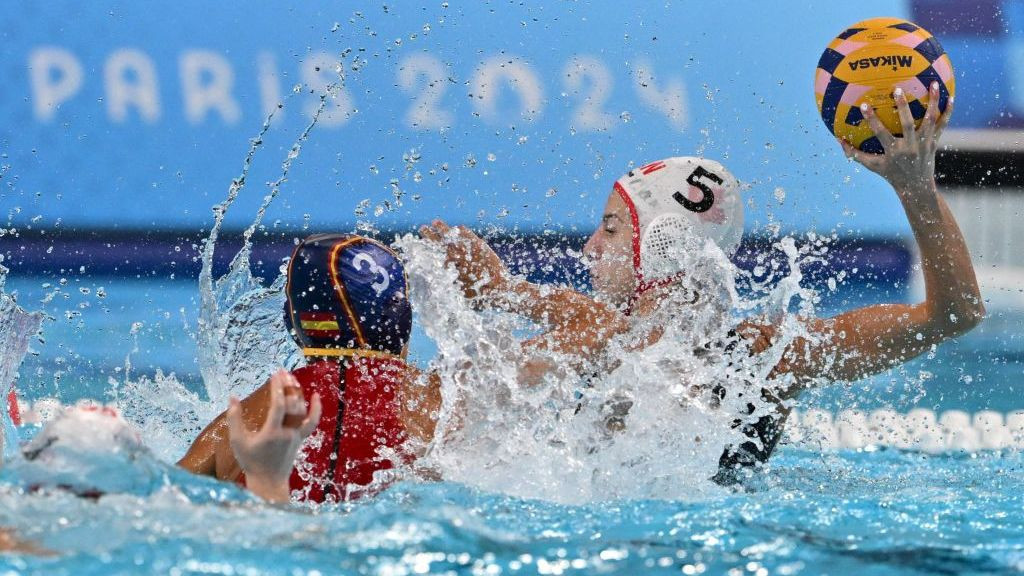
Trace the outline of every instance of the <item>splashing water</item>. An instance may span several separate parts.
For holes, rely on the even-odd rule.
[[[18,368],[28,350],[29,340],[39,332],[44,315],[38,312],[27,312],[17,304],[13,297],[3,291],[8,271],[6,267],[0,265],[0,348],[3,352],[0,356],[0,388],[2,411],[3,434],[0,438],[3,458],[5,460],[17,452],[18,436],[6,408],[6,400],[13,387]]]
[[[509,494],[566,502],[586,502],[625,498],[700,498],[722,492],[711,480],[725,446],[743,441],[733,422],[752,398],[755,404],[769,372],[791,340],[804,332],[788,309],[796,298],[803,314],[813,313],[814,294],[801,287],[800,263],[809,256],[797,250],[792,238],[784,238],[775,246],[787,256],[790,272],[780,283],[745,278],[754,296],[738,297],[734,267],[713,244],[693,253],[680,269],[703,271],[686,277],[677,295],[663,302],[656,312],[607,345],[614,369],[606,374],[580,374],[568,368],[548,375],[539,386],[519,384],[520,337],[537,328],[510,314],[476,312],[454,287],[454,271],[445,268],[438,251],[410,235],[397,242],[406,259],[413,301],[424,330],[437,344],[438,354],[431,367],[441,375],[443,403],[436,436],[422,464],[439,472],[443,478]],[[164,460],[179,457],[195,434],[222,410],[229,395],[247,395],[279,366],[293,370],[303,359],[286,331],[281,312],[284,301],[285,271],[266,287],[252,273],[250,259],[253,236],[327,104],[325,93],[315,116],[290,149],[244,238],[225,275],[213,280],[213,254],[226,213],[245,186],[250,167],[274,116],[269,115],[245,158],[241,175],[232,182],[225,200],[214,209],[215,222],[203,247],[197,346],[206,399],[189,390],[170,373],[132,379],[128,371],[116,397],[125,417],[143,429],[144,440]],[[742,345],[729,352],[714,344],[740,322],[733,312],[754,310],[779,318],[780,333],[769,350],[753,359]],[[665,329],[657,343],[638,352],[629,346],[657,326]],[[697,307],[684,300],[693,293],[718,294]],[[724,400],[711,391],[727,381],[731,392]],[[751,417],[756,419],[774,407],[757,405]],[[548,360],[559,366],[572,365],[554,354]]]
[[[326,108],[328,98],[343,85],[344,77],[339,68],[340,79],[323,93],[312,119],[293,144],[282,163],[280,177],[269,184],[270,188],[251,223],[243,233],[243,244],[232,259],[227,274],[215,280],[213,276],[214,251],[227,212],[245,186],[252,161],[272,123],[274,111],[268,115],[258,135],[252,139],[239,176],[231,182],[226,199],[213,209],[215,222],[201,252],[202,266],[199,277],[200,309],[197,334],[197,355],[206,395],[205,399],[189,390],[171,374],[167,376],[158,371],[154,378],[141,377],[133,381],[126,369],[124,383],[112,383],[118,391],[116,400],[125,417],[140,427],[146,441],[162,459],[175,459],[185,452],[192,438],[224,409],[230,396],[246,396],[265,381],[279,367],[293,369],[302,364],[302,354],[287,332],[282,313],[285,297],[286,269],[282,266],[276,279],[265,287],[251,270],[252,237],[287,178],[291,168]]]
[[[445,267],[442,255],[429,244],[408,234],[397,242],[406,259],[412,301],[427,334],[436,342],[439,354],[431,366],[441,375],[443,403],[437,435],[425,461],[446,479],[513,495],[573,503],[629,498],[693,499],[719,494],[724,490],[711,481],[724,448],[741,440],[732,423],[751,399],[759,397],[767,376],[793,338],[807,335],[795,319],[780,323],[783,331],[767,352],[753,357],[743,345],[731,349],[707,345],[721,339],[740,322],[732,311],[757,309],[783,318],[796,297],[803,313],[813,312],[814,293],[800,287],[800,263],[809,256],[797,250],[793,239],[785,238],[775,246],[789,259],[790,274],[772,288],[767,280],[752,284],[753,294],[740,298],[735,287],[735,269],[712,243],[689,258],[682,269],[702,272],[687,274],[678,290],[653,313],[608,345],[615,369],[606,374],[579,374],[568,368],[535,386],[520,385],[517,368],[522,361],[516,336],[526,330],[521,320],[508,314],[476,312],[456,287],[455,271]],[[630,345],[658,325],[666,330],[657,343],[637,352]],[[712,396],[711,389],[726,382],[730,392],[723,400]],[[703,306],[685,302],[685,294],[707,294]],[[570,366],[569,359],[553,354],[547,359],[560,366]],[[768,412],[770,406],[756,406],[752,419]]]

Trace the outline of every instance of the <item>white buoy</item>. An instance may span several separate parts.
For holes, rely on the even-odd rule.
[[[914,427],[922,429],[929,428],[937,428],[937,419],[935,414],[932,410],[925,408],[914,408],[907,413],[906,420],[908,427]]]
[[[942,434],[934,412],[925,408],[915,408],[908,412],[904,420],[907,432],[912,446],[923,446],[925,442],[926,437],[931,437],[934,442],[934,438],[939,438],[942,445]]]
[[[948,432],[972,427],[971,426],[971,418],[969,414],[960,410],[948,410],[939,417],[939,424]]]
[[[868,425],[867,418],[862,411],[847,410],[840,413],[836,421],[839,443],[839,447],[850,449],[861,449],[869,443],[867,438],[868,432]]]
[[[818,409],[812,409],[805,412],[800,418],[803,435],[803,445],[811,449],[831,450],[836,448],[839,444],[833,420],[832,414],[826,411]]]
[[[985,430],[996,428],[1005,424],[1003,414],[992,410],[977,411],[973,416],[972,421],[973,426],[980,431],[984,432]]]
[[[919,438],[915,440],[913,447],[916,449],[928,454],[939,454],[946,451],[946,439],[944,434],[937,428],[928,428],[924,430]]]
[[[871,412],[868,419],[869,429],[869,439],[872,444],[883,446],[892,446],[900,448],[908,448],[911,443],[902,415],[891,409],[881,409]]]
[[[981,448],[984,449],[997,450],[1002,449],[1012,444],[1012,439],[1006,426],[1005,426],[1003,414],[989,410],[977,412],[973,415],[972,422],[974,429],[979,433]]]
[[[981,437],[977,430],[971,427],[955,427],[948,430],[946,437],[946,446],[950,451],[974,452],[980,449],[981,445]]]
[[[1006,425],[1012,441],[1011,446],[1019,450],[1024,450],[1024,411],[1016,411],[1007,415],[1006,420]]]
[[[806,411],[801,418],[801,422],[806,426],[824,424],[833,425],[833,417],[831,413],[820,409],[811,409]]]
[[[1000,424],[988,427],[983,430],[975,427],[980,436],[980,448],[984,450],[1000,450],[1013,446],[1013,439],[1008,429],[1005,425],[1000,423]]]

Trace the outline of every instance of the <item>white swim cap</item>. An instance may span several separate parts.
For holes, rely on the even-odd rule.
[[[34,488],[47,487],[65,489],[81,496],[97,496],[108,493],[138,492],[154,485],[167,472],[143,457],[149,453],[143,443],[139,432],[110,407],[93,405],[63,407],[22,449],[23,458],[11,464],[18,469],[16,476],[24,483]]]
[[[673,157],[648,164],[632,171],[616,181],[614,188],[629,208],[633,232],[633,262],[638,281],[638,293],[676,276],[683,271],[682,261],[690,250],[703,250],[704,241],[710,239],[729,257],[735,252],[743,233],[743,209],[739,181],[717,161],[694,157]]]
[[[133,452],[144,448],[140,434],[113,407],[98,405],[85,404],[78,406],[63,407],[35,436],[23,449],[23,454],[29,459],[47,457],[65,447],[68,453],[80,454],[118,451]]]

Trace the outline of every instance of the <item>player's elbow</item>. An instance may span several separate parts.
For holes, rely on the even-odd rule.
[[[984,305],[979,300],[977,303],[967,308],[963,313],[961,317],[958,317],[961,333],[965,333],[975,328],[983,321],[986,315],[986,310]]]
[[[947,338],[953,338],[958,337],[972,330],[982,322],[987,314],[984,305],[979,299],[970,299],[943,312],[936,322],[937,331]]]

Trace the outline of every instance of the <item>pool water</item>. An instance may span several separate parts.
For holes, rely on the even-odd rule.
[[[8,470],[0,497],[0,522],[59,555],[47,557],[0,555],[0,566],[11,573],[38,574],[587,574],[995,574],[1024,572],[1024,461],[1019,454],[987,454],[979,456],[928,456],[891,450],[821,454],[783,446],[768,472],[747,490],[698,501],[625,501],[569,506],[484,492],[449,483],[401,483],[371,500],[315,511],[264,506],[236,489],[172,469],[136,463],[124,472],[141,476],[133,490],[91,501],[60,491],[25,494]]]
[[[0,572],[31,574],[601,574],[967,574],[1024,573],[1024,456],[1014,449],[929,454],[867,445],[859,450],[820,450],[814,442],[782,445],[766,470],[737,490],[721,489],[702,477],[680,476],[672,499],[591,498],[583,505],[524,498],[452,482],[404,480],[372,499],[319,508],[268,506],[233,486],[190,475],[170,464],[190,438],[161,436],[146,430],[152,449],[139,454],[114,451],[83,452],[91,464],[64,475],[59,484],[92,486],[107,494],[94,501],[57,488],[32,489],[47,472],[15,458],[0,473],[0,525],[52,555],[0,555]],[[81,278],[54,285],[53,279],[13,277],[6,286],[24,308],[44,310],[50,318],[22,366],[19,387],[27,403],[51,396],[66,404],[84,398],[111,400],[114,389],[148,383],[157,370],[176,373],[177,380],[201,396],[204,391],[197,358],[199,292],[194,282]],[[997,308],[979,329],[901,368],[863,382],[826,387],[803,395],[798,410],[869,410],[877,408],[1012,412],[1024,408],[1017,386],[1021,375],[1018,333],[1022,311]],[[823,315],[893,296],[873,286],[853,284],[819,308]],[[432,357],[431,343],[418,327],[412,353],[421,364]],[[38,426],[28,425],[21,429],[23,440],[32,437]],[[622,466],[624,483],[636,470]],[[557,477],[550,471],[536,470],[538,476]],[[906,289],[897,298],[912,298]]]
[[[62,286],[53,277],[11,276],[7,279],[5,291],[15,294],[24,308],[46,312],[42,338],[33,342],[20,370],[19,387],[25,399],[53,397],[69,404],[83,398],[108,399],[112,383],[124,382],[126,368],[135,374],[172,373],[189,389],[204,393],[197,361],[196,341],[199,295],[195,280],[145,280],[104,277],[72,277]],[[990,409],[1006,412],[1024,409],[1024,337],[1019,328],[1024,322],[1024,309],[990,307],[989,315],[978,328],[957,340],[942,344],[932,357],[924,356],[890,372],[850,385],[828,387],[805,393],[803,403],[837,412],[843,409],[889,407],[904,411],[918,406],[937,411],[955,409],[973,412]],[[889,299],[907,302],[913,297],[906,287],[880,292],[877,287],[850,283],[824,301],[820,314],[827,315]],[[415,323],[410,355],[413,361],[424,366],[437,352],[432,342]]]
[[[0,477],[0,524],[56,556],[0,556],[4,571],[28,574],[418,574],[422,573],[483,574],[671,574],[983,574],[1024,572],[1024,456],[1011,450],[937,455],[891,449],[830,451],[808,450],[806,445],[783,445],[767,471],[737,492],[693,490],[703,495],[693,500],[616,500],[575,506],[518,498],[451,483],[400,482],[374,499],[315,510],[266,506],[234,487],[184,473],[151,454],[125,461],[112,454],[96,454],[113,462],[105,472],[82,473],[82,480],[118,488],[95,502],[61,490],[27,491],[32,475],[22,466],[8,465]],[[52,318],[22,368],[22,395],[53,395],[65,402],[87,397],[103,399],[113,382],[124,381],[125,356],[135,374],[150,374],[159,367],[196,381],[194,329],[197,293],[194,282],[105,281],[104,297],[71,286],[43,303],[54,287],[37,278],[10,278],[6,290],[17,293],[21,305],[45,309]],[[1015,347],[1021,312],[996,309],[977,331],[902,369],[850,386],[836,386],[805,394],[801,410],[814,406],[831,410],[879,407],[1012,411],[1024,407],[1015,387],[1021,373]],[[871,300],[870,292],[852,290],[843,305]],[[423,334],[417,340],[421,356],[431,354]],[[93,313],[69,316],[63,311],[92,309]],[[25,426],[21,436],[30,437],[37,427]]]

